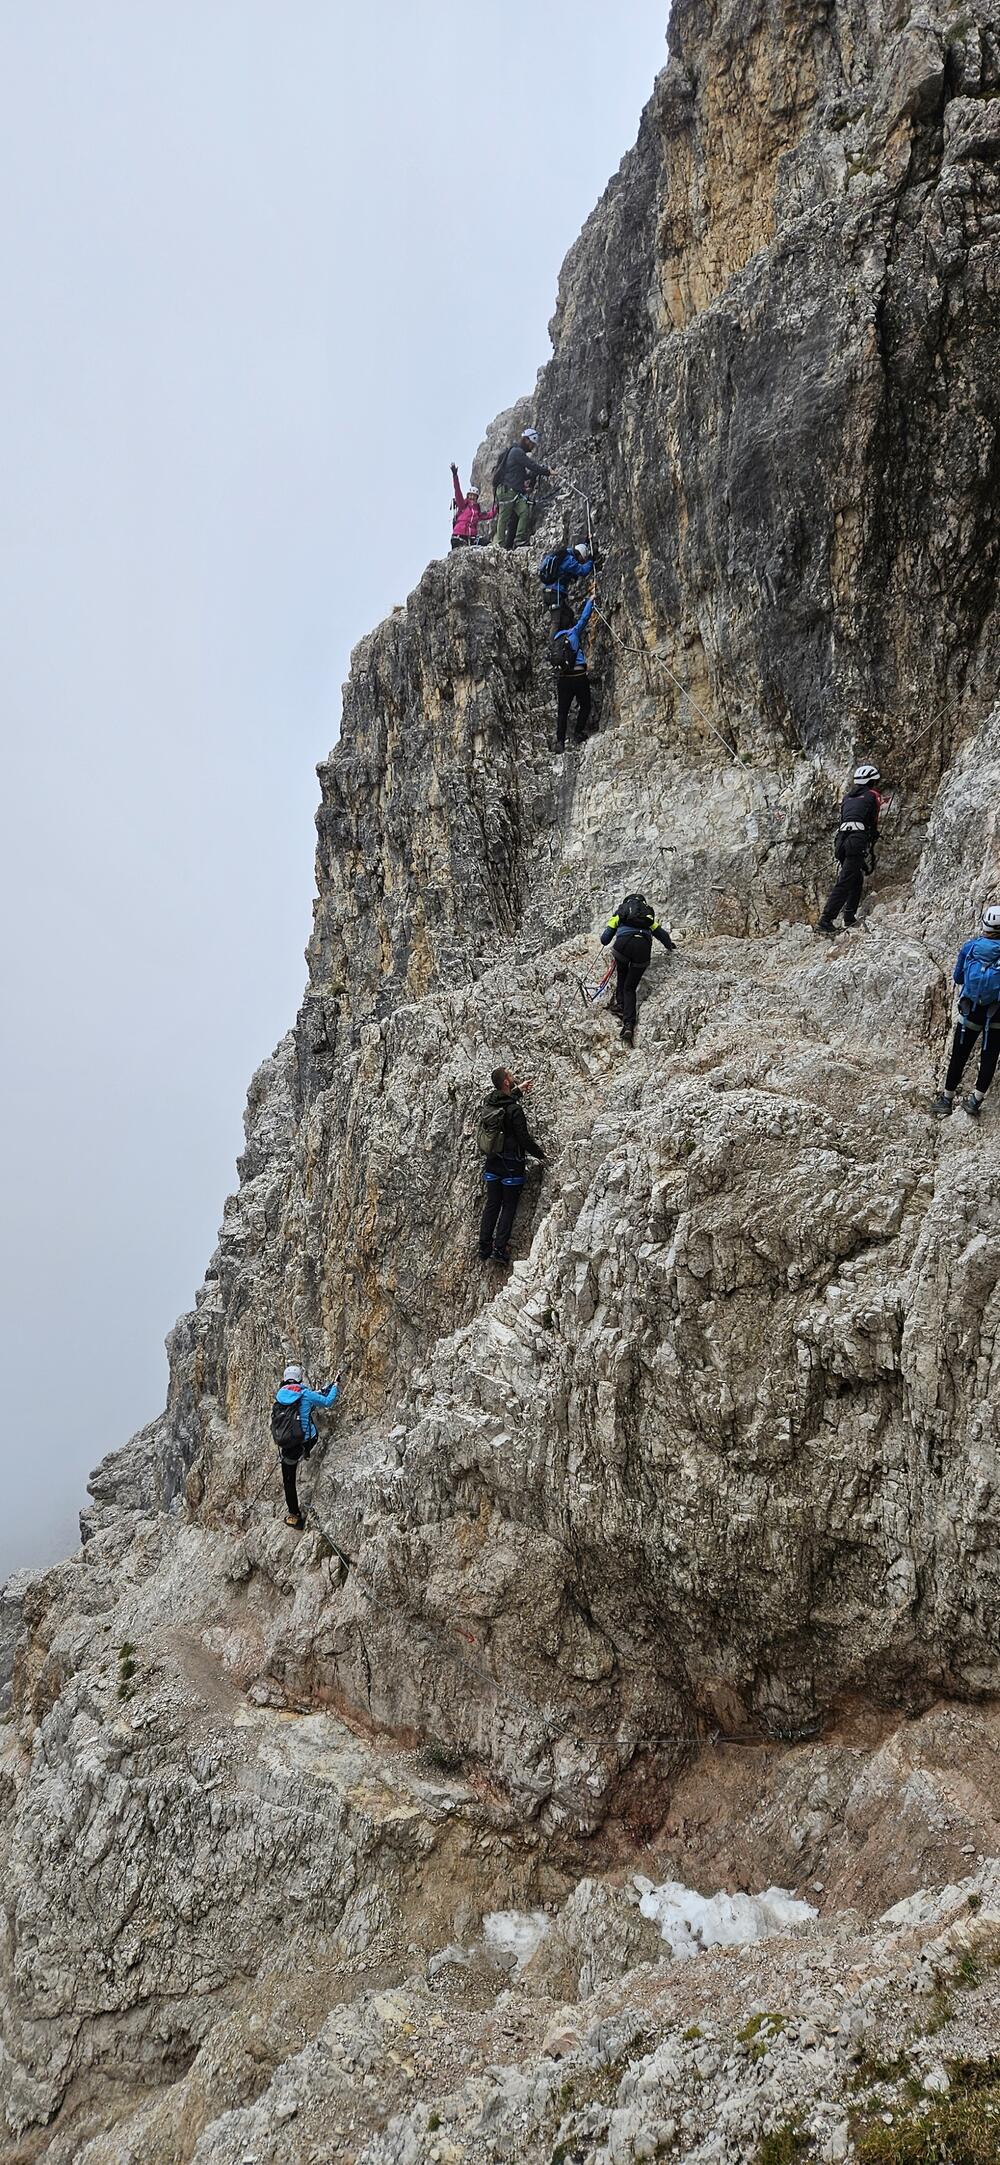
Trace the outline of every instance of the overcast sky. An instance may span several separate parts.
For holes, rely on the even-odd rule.
[[[301,995],[313,884],[315,765],[335,739],[349,650],[448,545],[449,459],[466,468],[486,423],[535,382],[562,257],[628,146],[664,51],[666,0],[579,0],[559,11],[520,0],[0,0],[0,626],[3,643],[2,1345],[5,1388],[0,1574],[69,1550],[89,1468],[162,1407],[165,1331],[194,1298],[234,1176],[250,1073],[292,1021]]]

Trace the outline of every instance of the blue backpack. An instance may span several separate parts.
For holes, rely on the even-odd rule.
[[[548,551],[543,557],[538,568],[538,577],[546,591],[546,599],[555,605],[560,597],[560,575],[566,553],[563,548]]]
[[[972,1004],[992,1010],[1000,1004],[1000,941],[989,938],[979,938],[974,941],[965,960],[962,993]]]

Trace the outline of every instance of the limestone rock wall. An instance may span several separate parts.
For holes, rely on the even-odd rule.
[[[889,1900],[991,1839],[992,1730],[956,1710],[919,1725],[920,1751],[884,1746],[885,1727],[940,1700],[968,1709],[998,1692],[997,1457],[1000,1113],[933,1126],[926,1103],[945,1045],[953,949],[1000,884],[997,527],[1000,30],[988,0],[674,0],[669,56],[630,152],[567,260],[537,391],[486,432],[478,470],[530,411],[559,478],[542,503],[542,538],[595,521],[604,559],[595,647],[600,733],[560,765],[552,760],[553,694],[533,558],[447,555],[354,655],[339,743],[320,770],[316,906],[301,1013],[251,1084],[240,1178],[195,1307],[173,1330],[166,1412],[94,1475],[81,1556],[4,1596],[0,1776],[0,2101],[18,2158],[242,2158],[250,2111],[334,2008],[454,1939],[467,1949],[490,1908],[564,1901],[580,1876],[669,1841],[673,1871],[707,1869],[697,1771],[716,1736],[753,1755],[720,1854],[729,1876],[835,1869],[844,1899]],[[525,1191],[511,1276],[499,1284],[475,1260],[477,1103],[498,1060],[534,1077],[530,1116],[550,1160]],[[818,948],[809,924],[831,875],[829,832],[846,769],[874,755],[893,793],[865,933]],[[599,925],[627,885],[654,897],[680,945],[650,969],[634,1055],[580,997]],[[318,1382],[344,1368],[343,1404],[304,1475],[312,1529],[298,1545],[283,1527],[266,1420],[275,1371],[294,1351]],[[423,2156],[410,2119],[371,2158]],[[630,1921],[618,1966],[644,1956]]]

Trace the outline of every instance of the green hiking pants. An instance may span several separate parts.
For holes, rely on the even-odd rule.
[[[496,537],[500,545],[509,548],[515,544],[519,545],[527,541],[531,507],[530,497],[517,494],[513,489],[501,486],[497,492],[499,508]]]

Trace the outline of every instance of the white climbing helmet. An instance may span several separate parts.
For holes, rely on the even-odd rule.
[[[528,442],[534,446],[538,444],[538,432],[532,427],[526,427],[522,432],[522,441]]]
[[[581,561],[585,561],[589,558],[590,552],[589,545],[585,542],[581,541],[574,545],[573,552]]]
[[[287,1384],[301,1384],[303,1380],[303,1372],[300,1365],[293,1363],[287,1365],[283,1372],[283,1382]]]
[[[862,784],[878,783],[881,778],[879,769],[871,764],[863,763],[855,769],[853,778],[855,783]]]
[[[466,493],[468,497],[478,497],[480,493],[479,485],[471,482]]]
[[[983,908],[981,920],[984,928],[990,932],[1000,934],[1000,905],[992,904]]]

